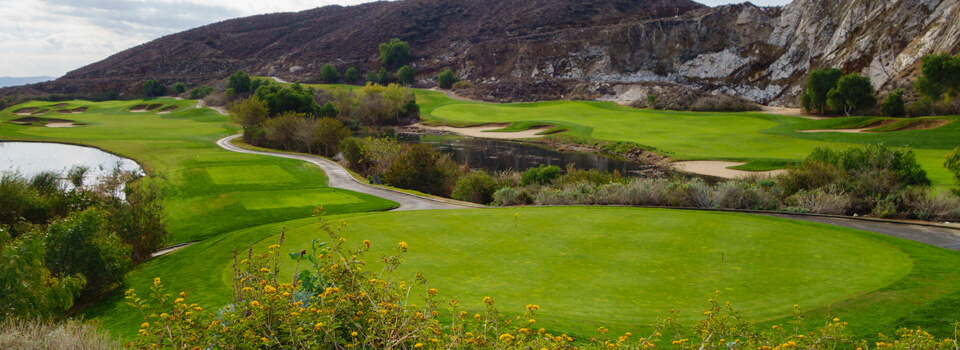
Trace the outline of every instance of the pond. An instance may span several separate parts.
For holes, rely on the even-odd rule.
[[[17,172],[25,177],[29,178],[42,172],[55,172],[64,176],[70,168],[77,166],[84,166],[90,168],[84,179],[84,184],[92,184],[102,177],[112,174],[115,169],[137,172],[142,174],[142,169],[135,161],[112,154],[95,148],[55,143],[27,142],[0,142],[0,172]],[[66,181],[65,185],[70,186]]]
[[[430,145],[439,151],[450,155],[457,164],[468,164],[472,168],[479,168],[498,171],[507,170],[523,171],[529,168],[544,165],[554,165],[564,169],[571,164],[577,169],[594,169],[607,172],[618,171],[625,174],[638,172],[650,167],[629,160],[616,158],[600,154],[572,151],[559,151],[531,144],[498,140],[474,138],[454,135],[430,135],[400,134],[396,138],[401,141]]]

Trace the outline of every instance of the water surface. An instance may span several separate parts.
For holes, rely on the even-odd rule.
[[[25,142],[0,142],[0,172],[17,172],[27,178],[34,176],[42,172],[54,172],[64,176],[70,168],[77,166],[85,166],[89,168],[84,180],[84,184],[91,184],[101,177],[109,175],[116,169],[142,173],[142,169],[135,161],[112,154],[95,148],[55,143]]]

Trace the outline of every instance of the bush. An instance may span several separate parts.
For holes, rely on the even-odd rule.
[[[163,203],[165,188],[165,179],[155,176],[141,178],[136,181],[127,184],[124,189],[126,201],[116,201],[106,223],[111,232],[115,233],[123,242],[131,248],[131,260],[138,261],[148,259],[157,251],[168,243],[173,234],[166,229],[166,218]]]
[[[448,157],[442,155],[427,145],[414,145],[395,161],[391,163],[384,173],[384,181],[392,186],[409,189],[440,196],[448,196],[456,178],[457,166]]]
[[[883,102],[881,106],[881,114],[888,117],[900,118],[906,115],[905,106],[903,96],[904,92],[898,89],[888,95],[888,96]]]
[[[445,69],[445,70],[441,72],[438,76],[438,84],[441,89],[448,89],[452,88],[453,84],[457,82],[458,80],[457,76],[449,69]]]
[[[33,318],[19,318],[17,319],[8,319],[0,323],[0,348],[7,349],[73,350],[75,349],[104,350],[121,349],[123,345],[120,340],[112,338],[107,331],[93,323],[88,323],[70,319],[59,322],[45,321]]]
[[[213,92],[213,88],[205,85],[201,85],[200,87],[192,89],[189,96],[190,99],[201,99],[209,95]]]
[[[904,205],[914,217],[923,220],[937,220],[956,221],[960,220],[960,199],[957,195],[946,193],[942,193],[933,198],[927,192],[922,195],[904,199]]]
[[[517,189],[506,187],[507,188],[502,188],[496,191],[493,196],[493,204],[499,206],[527,205],[533,203],[533,199],[529,192],[525,189]]]
[[[6,243],[0,244],[0,262],[4,267],[0,272],[0,305],[0,320],[18,316],[29,318],[46,318],[60,314],[72,307],[75,298],[79,296],[86,281],[82,275],[56,276],[44,265],[45,250],[43,238],[31,235]]]
[[[558,187],[570,184],[583,182],[592,184],[597,186],[613,182],[621,182],[625,180],[619,171],[610,172],[606,172],[595,169],[583,170],[585,169],[575,169],[571,163],[567,168],[565,174],[561,175],[554,180],[553,184]]]
[[[172,86],[172,90],[174,94],[181,94],[186,92],[187,88],[186,84],[182,82],[178,82]]]
[[[844,214],[851,206],[852,200],[850,196],[846,194],[837,194],[825,192],[819,188],[812,191],[803,190],[788,198],[788,204],[792,207],[788,210],[799,212],[810,213],[840,215]]]
[[[248,144],[260,147],[268,146],[266,143],[266,132],[262,126],[257,125],[244,128],[243,133],[243,141]]]
[[[317,114],[320,108],[314,98],[315,92],[312,87],[304,89],[300,84],[294,84],[289,88],[284,88],[282,85],[270,84],[261,86],[255,91],[255,96],[266,103],[272,117],[289,112],[308,114]]]
[[[272,147],[290,151],[299,149],[295,137],[307,118],[307,114],[288,112],[280,116],[268,120],[264,123],[265,139]]]
[[[247,99],[236,101],[229,106],[228,110],[231,117],[236,123],[245,128],[253,126],[260,126],[267,118],[270,112],[266,102],[260,99],[256,95]]]
[[[946,159],[944,163],[944,167],[952,174],[958,186],[956,190],[960,194],[960,148],[957,148],[952,152],[946,155]]]
[[[542,164],[536,168],[528,168],[521,176],[521,180],[520,182],[521,186],[526,186],[532,184],[547,185],[553,180],[560,176],[560,168],[556,166],[549,166]]]
[[[315,144],[314,148],[322,155],[330,157],[335,156],[339,151],[338,146],[347,138],[352,134],[340,121],[332,118],[321,118],[316,121],[315,135],[313,137]]]
[[[143,83],[142,88],[144,96],[149,97],[164,96],[162,95],[166,94],[167,88],[156,79],[150,79]]]
[[[733,112],[756,111],[760,110],[760,106],[743,98],[723,94],[719,95],[709,95],[700,97],[690,106],[690,110],[694,111],[709,112]]]
[[[458,81],[452,84],[451,87],[452,90],[463,90],[472,88],[474,85],[474,83],[466,80],[462,81]]]
[[[84,293],[90,295],[106,291],[122,283],[131,263],[131,248],[125,244],[116,236],[108,232],[104,214],[97,210],[89,210],[72,214],[63,221],[50,225],[45,241],[46,249],[45,263],[52,273],[59,276],[83,275],[87,282]]]
[[[354,170],[360,171],[360,163],[362,159],[362,140],[354,137],[349,137],[341,141],[338,148],[343,155],[344,160],[348,163],[348,167]]]
[[[490,204],[493,200],[493,196],[497,188],[497,184],[490,175],[483,171],[474,171],[462,177],[458,180],[452,193],[452,198],[459,200],[482,204]]]

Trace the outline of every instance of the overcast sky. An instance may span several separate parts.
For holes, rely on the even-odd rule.
[[[113,54],[163,36],[227,19],[265,13],[299,11],[332,4],[351,5],[371,1],[366,0],[74,0],[0,0],[0,76],[24,77],[29,76],[61,76],[67,72],[106,58]],[[784,5],[790,0],[756,0],[752,3],[762,6]],[[699,2],[712,6],[740,1],[704,0]]]

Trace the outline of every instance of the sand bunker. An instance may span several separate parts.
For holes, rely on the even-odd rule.
[[[149,111],[152,110],[154,110],[161,107],[163,105],[161,104],[152,104],[148,106],[145,109]]]
[[[146,112],[147,110],[147,105],[137,105],[132,107],[128,110],[131,112],[137,113]]]
[[[538,126],[527,130],[516,132],[492,132],[489,130],[495,130],[502,129],[510,124],[492,124],[480,126],[459,128],[447,126],[430,126],[419,124],[412,125],[427,130],[433,130],[444,131],[466,136],[481,138],[502,139],[517,139],[536,138],[546,136],[538,133],[554,128],[551,126]]]
[[[791,108],[768,106],[761,106],[760,112],[766,114],[771,114],[791,116],[800,117],[808,119],[817,120],[827,119],[829,117],[816,116],[805,114],[802,109],[798,108]]]
[[[39,108],[25,108],[19,109],[15,111],[14,112],[15,115],[20,115],[22,116],[29,115],[39,110]]]
[[[871,130],[896,123],[896,120],[884,120],[882,121],[874,122],[862,128],[848,129],[825,129],[803,130],[797,130],[798,132],[809,133],[822,133],[826,132],[843,133],[857,133],[872,132]]]
[[[747,164],[742,162],[712,161],[686,161],[670,163],[678,170],[689,173],[712,176],[729,179],[734,179],[754,175],[762,175],[775,176],[783,173],[787,170],[777,170],[757,172],[729,169],[727,168]]]
[[[936,119],[932,120],[922,120],[914,122],[892,131],[922,130],[926,130],[938,128],[943,126],[949,123],[949,120]]]
[[[77,107],[79,108],[72,109],[71,112],[75,114],[83,113],[89,109],[88,107]]]
[[[46,127],[57,128],[72,127],[84,125],[85,124],[77,124],[75,121],[63,119],[47,118],[29,117],[25,117],[12,120],[10,122],[21,125],[29,125],[42,124]]]
[[[167,114],[178,109],[180,107],[178,106],[169,106],[165,108],[156,113],[159,114]]]

